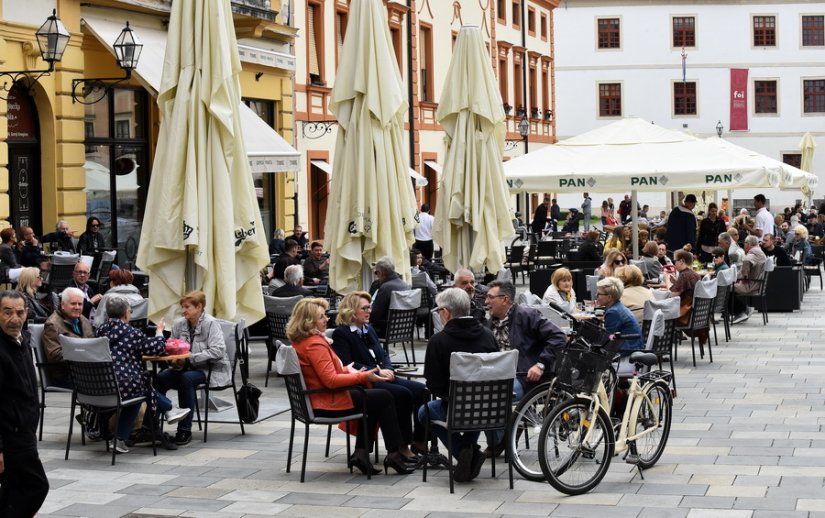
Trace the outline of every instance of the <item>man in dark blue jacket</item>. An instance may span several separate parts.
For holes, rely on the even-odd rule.
[[[25,300],[18,291],[3,291],[0,295],[0,395],[0,494],[0,516],[12,518],[34,516],[40,508],[48,493],[49,485],[37,451],[36,431],[38,423],[38,395],[36,377],[30,351],[28,334],[23,334],[22,328],[27,316]]]
[[[667,248],[669,252],[674,252],[683,248],[686,244],[690,244],[692,249],[695,249],[697,233],[696,216],[692,213],[697,201],[695,195],[689,193],[684,199],[683,204],[674,208],[667,219],[667,229],[666,238]]]
[[[372,310],[370,321],[372,325],[379,337],[383,337],[386,328],[390,305],[392,292],[397,291],[402,291],[412,289],[396,271],[393,259],[387,256],[378,259],[375,264],[374,272],[379,283],[378,291],[373,294]]]

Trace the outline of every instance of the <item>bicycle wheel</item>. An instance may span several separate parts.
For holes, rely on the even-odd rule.
[[[649,468],[656,464],[663,452],[668,439],[672,416],[672,398],[668,385],[662,382],[655,382],[647,385],[643,391],[647,398],[642,399],[636,419],[629,424],[628,435],[632,437],[650,429],[650,432],[636,439],[635,444],[638,457],[638,465],[643,469]]]
[[[538,457],[538,439],[545,416],[549,413],[561,398],[571,398],[566,393],[555,390],[551,381],[539,385],[530,390],[519,402],[514,411],[509,438],[513,461],[513,465],[520,475],[530,481],[541,481],[545,479],[540,467]]]
[[[539,437],[539,460],[542,471],[547,481],[557,490],[569,495],[576,495],[585,493],[598,485],[607,472],[614,452],[614,437],[610,419],[602,408],[591,422],[590,417],[591,400],[584,398],[578,398],[556,406],[545,418]],[[588,435],[588,431],[592,426],[592,431]]]

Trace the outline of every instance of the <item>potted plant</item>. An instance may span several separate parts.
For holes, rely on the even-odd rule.
[[[513,107],[506,102],[503,104],[503,108],[505,112],[505,115],[509,115]]]
[[[534,119],[539,119],[540,117],[540,109],[537,107],[532,107],[531,110],[531,118]]]
[[[552,110],[549,109],[544,112],[544,120],[548,122],[552,120],[553,114]]]
[[[517,109],[516,114],[519,117],[523,117],[526,113],[526,111],[523,105],[519,105]]]

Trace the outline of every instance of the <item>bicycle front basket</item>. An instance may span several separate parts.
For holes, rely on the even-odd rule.
[[[611,362],[609,357],[587,350],[568,348],[560,352],[555,363],[555,372],[558,382],[576,392],[591,393],[595,392],[601,379],[602,373],[609,368]]]

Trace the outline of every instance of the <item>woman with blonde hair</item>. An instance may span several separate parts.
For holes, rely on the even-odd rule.
[[[568,268],[559,268],[552,273],[551,280],[551,284],[544,293],[543,302],[546,304],[554,303],[561,307],[569,313],[574,313],[576,304],[576,296],[573,287],[573,281],[572,274]]]
[[[359,370],[350,365],[344,366],[324,336],[328,319],[326,315],[328,304],[325,299],[310,297],[297,302],[286,328],[286,332],[299,358],[302,374],[308,390],[323,389],[334,389],[380,382],[388,382],[389,378],[382,375],[379,369]],[[357,468],[364,474],[376,474],[380,472],[372,466],[369,456],[374,438],[368,444],[364,437],[379,424],[388,453],[384,460],[385,474],[390,467],[400,474],[410,474],[413,468],[399,450],[402,441],[395,404],[392,395],[386,389],[366,388],[342,392],[321,392],[310,394],[310,402],[315,415],[323,417],[338,417],[352,413],[353,409],[365,405],[368,417],[367,431],[363,429],[363,424],[360,419],[354,454],[348,461],[348,466]]]
[[[374,329],[369,324],[371,309],[371,296],[365,291],[355,291],[347,294],[341,301],[336,321],[337,326],[332,335],[332,347],[344,366],[351,366],[357,370],[371,370],[378,369],[380,375],[388,379],[388,382],[377,382],[373,384],[374,388],[387,390],[392,394],[399,419],[399,425],[404,443],[400,448],[401,453],[407,458],[415,458],[413,451],[424,454],[427,448],[423,427],[419,421],[417,409],[429,399],[425,385],[417,381],[396,377],[390,357],[385,352]],[[414,443],[412,452],[408,446]]]
[[[27,267],[22,269],[18,280],[17,289],[24,297],[28,311],[28,319],[32,319],[37,323],[44,323],[52,312],[48,307],[41,302],[38,296],[38,291],[42,285],[41,271],[35,267]]]
[[[626,259],[623,253],[619,250],[614,248],[615,249],[608,249],[605,255],[605,261],[597,270],[597,274],[604,278],[614,276],[614,272],[615,268],[626,264]]]
[[[630,310],[633,315],[641,325],[644,317],[644,306],[646,301],[654,299],[652,291],[644,286],[644,278],[640,268],[634,265],[628,265],[617,268],[614,273],[616,277],[621,280],[624,286],[620,300],[625,307]]]

